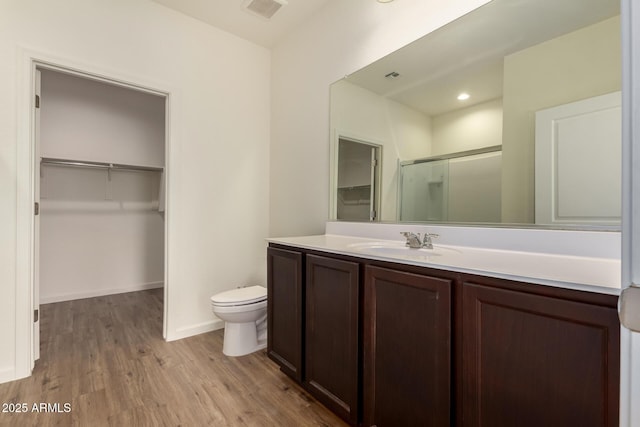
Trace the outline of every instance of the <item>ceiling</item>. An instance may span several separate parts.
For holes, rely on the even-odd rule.
[[[152,0],[155,2],[228,32],[267,48],[271,48],[286,34],[302,24],[326,4],[333,0],[287,0],[288,4],[280,8],[269,20],[255,15],[248,11],[243,7],[247,0]]]

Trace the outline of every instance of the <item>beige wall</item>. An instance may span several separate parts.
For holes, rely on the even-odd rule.
[[[534,221],[534,123],[536,111],[586,98],[621,90],[620,18],[612,18],[602,22],[524,50],[506,57],[504,65],[503,169],[502,216],[503,222],[530,223]]]
[[[502,144],[502,99],[495,99],[462,109],[432,117],[432,139],[433,155],[447,154],[483,148]]]

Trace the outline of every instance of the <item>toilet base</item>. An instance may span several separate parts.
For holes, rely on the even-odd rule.
[[[258,331],[256,322],[238,323],[225,322],[223,353],[227,356],[237,357],[246,355],[267,347],[266,332]],[[257,336],[260,332],[260,337]]]

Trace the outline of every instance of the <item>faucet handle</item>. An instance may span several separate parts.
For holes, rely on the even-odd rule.
[[[422,243],[422,247],[429,249],[433,249],[433,245],[432,240],[434,238],[438,238],[439,236],[438,234],[425,232],[424,237]]]
[[[403,235],[406,239],[406,246],[408,246],[412,248],[417,248],[421,247],[422,242],[420,238],[420,234],[418,232],[418,234],[411,232],[402,232],[399,234]]]

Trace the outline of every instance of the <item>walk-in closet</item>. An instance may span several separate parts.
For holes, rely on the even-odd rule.
[[[42,67],[37,69],[35,128],[36,133],[37,159],[35,182],[39,213],[36,217],[36,295],[40,305],[164,287],[165,265],[165,96],[155,93],[60,70]],[[161,320],[157,333],[162,331]]]

